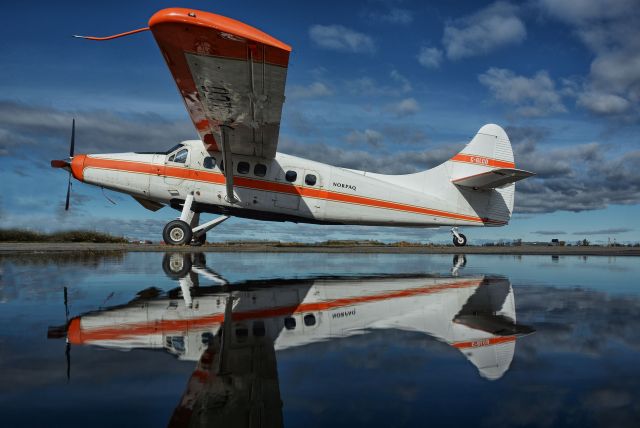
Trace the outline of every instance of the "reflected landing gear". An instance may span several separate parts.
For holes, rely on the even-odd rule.
[[[454,246],[458,247],[462,247],[466,245],[467,243],[467,239],[465,235],[459,232],[457,227],[452,227],[451,231],[453,235],[453,242]]]
[[[163,239],[166,244],[171,245],[182,245],[189,244],[197,246],[203,245],[206,241],[206,234],[209,230],[225,221],[229,216],[223,215],[201,225],[199,223],[200,213],[192,210],[192,206],[194,201],[194,195],[189,193],[184,203],[180,218],[167,223],[163,231]]]

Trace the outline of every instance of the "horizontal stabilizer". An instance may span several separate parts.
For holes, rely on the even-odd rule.
[[[535,175],[534,173],[524,170],[509,168],[497,168],[490,171],[452,180],[454,184],[475,189],[485,190],[497,188]]]

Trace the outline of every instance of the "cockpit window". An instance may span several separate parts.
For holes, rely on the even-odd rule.
[[[180,336],[171,336],[169,340],[170,340],[170,346],[177,352],[181,354],[185,353],[185,344],[184,337]]]
[[[187,159],[188,154],[188,150],[186,149],[182,149],[176,154],[174,159],[172,160],[171,158],[168,160],[178,163],[185,163]]]
[[[181,147],[183,147],[183,144],[179,144],[181,143],[177,144],[165,152],[165,154],[167,154],[171,153]]]

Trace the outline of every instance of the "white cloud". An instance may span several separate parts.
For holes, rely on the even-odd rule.
[[[392,7],[385,11],[370,11],[365,13],[365,18],[376,21],[389,24],[403,25],[407,25],[413,22],[413,12],[407,9],[400,8],[396,7]]]
[[[439,68],[443,59],[443,53],[440,49],[433,47],[429,47],[423,46],[417,56],[418,62],[424,67],[430,69],[434,69]]]
[[[420,109],[418,102],[413,98],[406,98],[396,103],[393,103],[388,106],[388,109],[398,117],[403,117],[412,115],[418,112]]]
[[[370,77],[366,76],[351,80],[345,81],[345,85],[348,91],[354,95],[361,96],[397,96],[402,93],[408,93],[413,89],[410,81],[396,70],[392,70],[389,75],[392,82],[386,81],[388,83],[381,83]]]
[[[573,32],[595,56],[590,68],[590,73],[575,93],[578,105],[595,114],[613,117],[618,119],[636,121],[640,120],[640,31],[640,5],[637,0],[538,0],[538,7],[549,16],[567,24]]]
[[[444,30],[443,43],[448,58],[454,60],[485,54],[505,46],[522,42],[526,36],[526,30],[523,22],[517,15],[517,7],[508,3],[499,1],[471,15],[456,20],[446,25]]]
[[[391,71],[390,76],[392,79],[400,85],[400,91],[403,92],[409,92],[412,90],[412,86],[410,81],[403,75],[396,70],[395,69]]]
[[[540,0],[539,2],[542,8],[551,15],[559,19],[569,23],[578,24],[592,20],[614,19],[628,14],[638,7],[637,0]]]
[[[373,40],[370,36],[355,31],[340,25],[312,25],[309,30],[309,34],[313,42],[318,46],[322,48],[336,51],[358,53],[375,53],[375,45]]]
[[[621,114],[627,111],[630,107],[631,103],[626,99],[620,96],[614,94],[594,92],[589,91],[580,94],[578,98],[578,105],[579,105],[596,114],[607,115],[612,115]]]
[[[333,94],[333,91],[325,84],[321,82],[314,82],[307,86],[299,85],[292,85],[289,89],[287,95],[289,99],[298,99],[315,98],[328,96]]]
[[[355,130],[349,133],[346,137],[346,141],[352,144],[358,144],[365,143],[371,146],[375,147],[379,147],[384,139],[383,135],[379,132],[371,129],[366,129],[362,131]]]
[[[565,112],[566,110],[552,80],[546,71],[540,71],[530,78],[518,75],[507,69],[491,68],[479,76],[479,82],[489,88],[495,99],[516,107],[516,113],[525,116],[543,116],[552,113]]]

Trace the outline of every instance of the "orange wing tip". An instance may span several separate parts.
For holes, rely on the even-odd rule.
[[[92,36],[73,35],[72,37],[77,38],[96,41],[105,41],[123,37],[142,32],[149,30],[149,27],[141,28],[109,36],[100,37]]]
[[[287,51],[291,52],[292,48],[288,45],[265,33],[253,27],[234,19],[211,13],[191,9],[181,8],[168,8],[157,12],[149,19],[149,27],[153,30],[155,26],[166,24],[176,23],[194,25],[211,28],[226,33]]]

